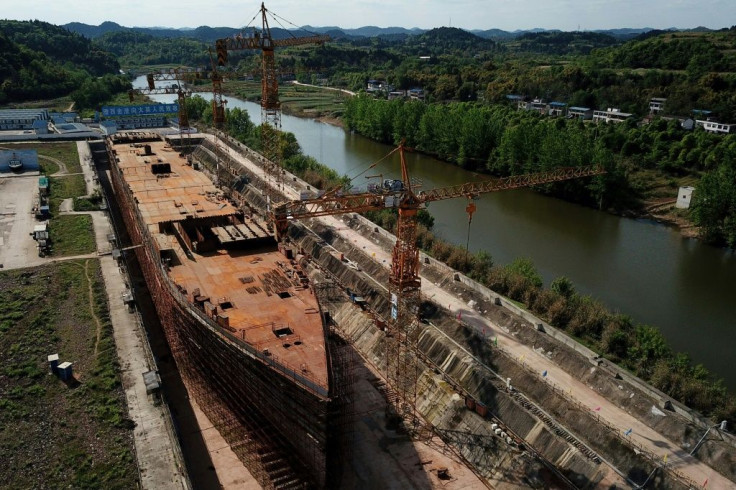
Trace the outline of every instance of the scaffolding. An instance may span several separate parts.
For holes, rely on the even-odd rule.
[[[112,183],[122,215],[133,244],[142,245],[135,250],[174,359],[187,387],[206,415],[263,488],[286,489],[323,488],[339,480],[340,464],[349,447],[345,442],[351,424],[352,354],[345,344],[325,327],[327,359],[330,378],[329,391],[312,382],[306,370],[290,366],[259,351],[235,334],[220,326],[195,305],[184,291],[179,290],[168,276],[147,226],[131,204],[135,199],[122,174],[115,151],[109,147]]]

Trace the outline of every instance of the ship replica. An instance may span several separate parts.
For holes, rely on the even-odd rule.
[[[235,206],[213,182],[155,133],[117,133],[108,139],[107,146],[114,193],[175,361],[190,394],[259,483],[266,488],[321,488],[335,486],[339,476],[341,409],[340,370],[325,322],[310,281],[300,267],[297,251],[277,243],[260,216]]]

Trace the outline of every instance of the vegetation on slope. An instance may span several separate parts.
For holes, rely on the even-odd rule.
[[[70,95],[80,109],[97,106],[113,93],[127,90],[129,82],[116,76],[120,65],[112,55],[97,48],[87,39],[54,25],[38,21],[25,22],[2,20],[0,24],[0,104],[15,103],[31,100],[53,98]]]
[[[127,30],[107,33],[95,40],[95,44],[107,51],[114,54],[122,65],[128,67],[135,67],[148,65],[167,64],[185,65],[199,67],[210,66],[210,61],[206,43],[197,40],[184,38],[162,38],[132,30]]]
[[[0,468],[0,488],[46,488],[61,485],[77,488],[134,488],[138,484],[132,437],[132,423],[127,417],[119,373],[119,368],[98,260],[68,262],[31,269],[0,273],[0,354],[3,361],[0,371],[0,450],[5,457]],[[67,384],[49,373],[47,355],[58,353],[62,361],[72,360],[76,381]],[[101,322],[98,329],[95,317]]]

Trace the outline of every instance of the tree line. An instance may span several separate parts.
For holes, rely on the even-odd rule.
[[[32,100],[56,98],[71,95],[79,110],[96,108],[115,94],[127,90],[130,86],[130,81],[117,75],[120,67],[114,56],[97,48],[88,40],[57,26],[38,21],[25,22],[2,20],[0,24],[0,98],[0,104],[16,103]]]
[[[715,135],[701,130],[685,131],[676,120],[655,119],[651,124],[639,126],[635,118],[620,124],[590,124],[583,121],[549,117],[526,111],[518,111],[513,106],[469,103],[426,104],[416,101],[374,99],[366,94],[346,100],[344,119],[347,128],[377,141],[395,145],[404,138],[407,145],[471,170],[503,176],[542,171],[562,166],[603,165],[609,173],[586,182],[571,182],[542,186],[541,190],[569,200],[621,213],[640,212],[644,199],[659,197],[662,188],[652,189],[652,173],[670,183],[686,177],[696,183],[701,176],[709,176],[698,190],[692,218],[703,230],[703,239],[736,247],[736,238],[731,230],[736,216],[736,209],[731,202],[733,191],[730,180],[722,178],[731,172],[736,135]],[[663,190],[674,198],[677,190],[675,186]]]

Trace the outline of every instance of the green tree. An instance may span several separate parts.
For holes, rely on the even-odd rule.
[[[556,293],[564,297],[569,299],[575,295],[575,288],[572,282],[567,277],[561,276],[552,281],[550,285],[550,289]]]
[[[531,284],[538,288],[542,286],[543,282],[541,276],[534,265],[531,259],[526,257],[521,257],[516,259],[505,267],[508,272],[517,274],[530,281]]]

